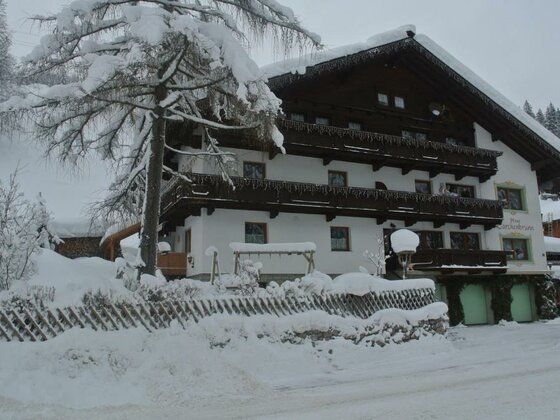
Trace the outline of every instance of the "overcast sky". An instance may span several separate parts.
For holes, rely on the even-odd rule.
[[[560,107],[560,87],[558,70],[560,66],[560,33],[557,20],[560,16],[560,0],[552,0],[385,0],[280,0],[280,2],[291,7],[308,29],[320,34],[326,47],[332,47],[362,41],[377,33],[409,23],[416,24],[417,32],[428,35],[513,101],[521,105],[526,98],[537,107],[544,107],[551,101]],[[39,39],[38,28],[33,28],[25,19],[34,14],[55,11],[69,0],[7,0],[8,19],[13,33],[14,46],[13,51],[16,56],[26,54]],[[256,52],[255,57],[261,65],[273,59],[271,54]]]

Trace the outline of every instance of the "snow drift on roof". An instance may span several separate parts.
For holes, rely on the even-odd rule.
[[[560,238],[545,236],[544,239],[545,247],[545,251],[548,253],[560,253]]]
[[[556,220],[560,219],[560,200],[548,199],[540,199],[540,205],[543,222],[549,222],[549,215],[552,215],[552,220]]]
[[[315,65],[357,53],[404,39],[408,37],[407,32],[415,33],[416,30],[414,25],[407,25],[375,35],[371,37],[365,42],[361,42],[326,50],[319,51],[296,58],[273,63],[262,67],[261,69],[266,77],[270,78],[282,75],[288,73],[294,73],[305,74],[306,67]]]

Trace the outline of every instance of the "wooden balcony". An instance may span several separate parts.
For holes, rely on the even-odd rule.
[[[385,166],[401,168],[403,176],[412,170],[428,171],[430,178],[441,173],[455,174],[456,180],[460,180],[466,176],[476,176],[483,183],[498,172],[497,159],[503,152],[464,146],[458,146],[432,141],[421,141],[397,136],[287,120],[280,119],[276,122],[284,137],[284,146],[288,154],[321,158],[325,165],[334,160],[371,164],[374,172]],[[219,136],[221,146],[268,150],[272,159],[279,151],[274,145],[260,143],[249,135],[226,133]]]
[[[170,252],[168,253],[161,253],[157,255],[157,265],[158,267],[166,277],[186,277],[187,273],[187,253],[176,253]]]
[[[199,215],[202,208],[207,208],[208,215],[218,208],[268,211],[272,219],[282,212],[326,215],[327,222],[339,216],[375,218],[378,225],[388,220],[404,220],[406,227],[420,221],[432,221],[435,227],[439,227],[446,223],[459,223],[462,229],[474,224],[482,225],[489,229],[501,223],[503,216],[501,203],[495,200],[488,200],[373,189],[345,187],[333,187],[328,185],[232,177],[233,186],[225,183],[219,175],[184,174],[192,180],[192,184],[182,180],[178,180],[166,189],[162,199],[162,221],[166,222],[165,231],[173,230],[175,226],[182,224],[185,218],[190,215]]]
[[[498,274],[507,272],[507,259],[508,251],[494,250],[472,250],[450,249],[434,249],[432,250],[419,250],[412,258],[412,263],[415,271],[438,271],[444,274],[451,274],[457,272],[465,272],[469,274],[476,274],[484,272],[490,272]]]

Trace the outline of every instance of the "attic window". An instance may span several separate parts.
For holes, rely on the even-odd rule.
[[[385,106],[388,106],[389,104],[389,97],[387,94],[383,93],[378,93],[377,96],[378,104]]]
[[[330,119],[326,117],[316,117],[315,122],[315,124],[319,125],[323,125],[327,126],[330,125]]]
[[[405,109],[405,101],[403,97],[399,96],[395,96],[394,99],[394,104],[395,108],[400,109]]]
[[[300,122],[305,122],[305,115],[301,113],[290,113],[290,120]]]

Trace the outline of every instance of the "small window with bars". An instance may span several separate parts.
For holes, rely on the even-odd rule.
[[[350,251],[350,233],[348,227],[330,227],[331,235],[331,251]]]
[[[246,222],[245,225],[245,243],[266,244],[267,242],[267,227],[266,223],[262,223]]]

